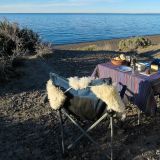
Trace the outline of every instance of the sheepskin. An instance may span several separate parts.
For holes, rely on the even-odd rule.
[[[65,101],[66,97],[62,91],[63,90],[61,90],[57,87],[54,85],[53,85],[51,80],[50,79],[47,83],[46,89],[47,88],[48,97],[50,104],[50,105],[54,110],[58,110],[62,105],[63,107],[63,105]]]
[[[123,103],[119,94],[115,86],[105,84],[101,84],[103,85],[93,86],[91,87],[91,91],[99,98],[105,102],[108,106],[108,109],[111,110],[122,113],[124,113],[125,109],[124,103]]]
[[[80,78],[76,77],[70,77],[69,79],[68,77],[70,87],[71,87],[76,90],[80,89],[84,89],[84,88],[88,87],[88,86],[91,82],[92,78],[90,77],[84,77]]]

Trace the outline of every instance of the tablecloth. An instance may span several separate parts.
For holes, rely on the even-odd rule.
[[[157,73],[149,76],[143,75],[139,73],[125,72],[123,72],[119,70],[119,66],[114,65],[110,62],[106,62],[108,63],[99,64],[97,65],[92,74],[92,77],[97,78],[95,77],[102,78],[106,78],[111,77],[113,82],[114,82],[118,83],[118,87],[120,91],[123,87],[126,87],[126,95],[133,99],[134,104],[138,106],[142,111],[149,115],[155,115],[157,107],[157,104],[154,95],[160,93],[160,73]]]

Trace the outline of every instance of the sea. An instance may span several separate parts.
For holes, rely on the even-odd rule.
[[[0,20],[6,19],[12,22],[18,23],[21,27],[25,27],[29,28],[38,33],[43,41],[50,42],[56,45],[70,44],[84,42],[89,42],[101,40],[105,40],[112,39],[136,36],[151,35],[160,34],[160,14],[108,14],[110,13],[102,14],[62,14],[42,14],[38,13],[34,14],[30,13],[23,14],[11,13],[0,13]]]

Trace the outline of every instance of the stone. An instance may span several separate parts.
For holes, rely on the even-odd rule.
[[[48,96],[45,94],[46,95],[42,96],[41,101],[41,103],[45,103],[44,104],[48,102]]]

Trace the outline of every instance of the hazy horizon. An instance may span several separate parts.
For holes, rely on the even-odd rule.
[[[0,14],[160,14],[160,12],[132,12],[134,13],[130,12],[0,12]]]
[[[1,0],[0,3],[0,13],[112,13],[141,14],[156,14],[160,13],[160,1],[158,0],[151,0],[153,1],[147,0],[133,0],[135,1],[127,0],[60,0],[30,0],[26,0],[28,1],[20,0]]]

